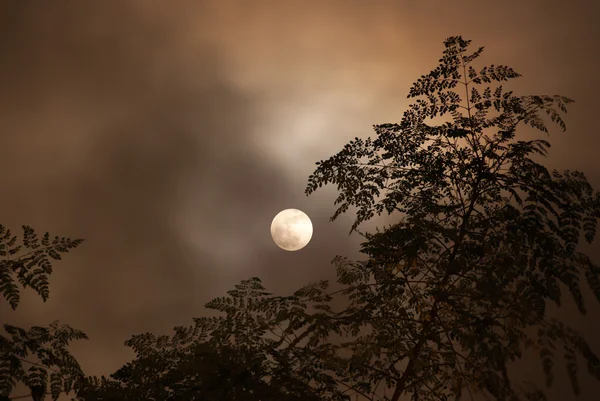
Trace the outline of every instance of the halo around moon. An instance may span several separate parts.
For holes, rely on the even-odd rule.
[[[273,220],[271,226],[271,234],[274,241],[280,248],[289,251],[296,251],[305,247],[311,240],[313,231],[313,227],[310,218],[303,212],[297,209],[286,209],[277,214]]]

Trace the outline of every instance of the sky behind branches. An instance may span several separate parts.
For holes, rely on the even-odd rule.
[[[354,257],[361,238],[347,237],[352,215],[331,223],[327,220],[333,213],[334,188],[305,198],[304,185],[316,162],[337,152],[350,138],[372,136],[372,124],[399,121],[409,101],[405,97],[412,82],[436,66],[446,37],[458,34],[486,48],[481,62],[509,65],[525,76],[512,86],[518,93],[562,94],[576,100],[567,117],[568,133],[552,130],[549,166],[583,170],[596,188],[600,190],[600,139],[596,133],[600,59],[598,8],[588,1],[333,1],[119,1],[79,2],[58,0],[51,3],[12,0],[0,3],[0,55],[0,183],[0,223],[18,231],[21,224],[61,235],[86,238],[86,242],[59,264],[51,278],[51,297],[45,306],[36,295],[26,295],[16,313],[0,305],[1,320],[22,325],[46,324],[57,318],[87,332],[92,340],[73,347],[87,374],[108,374],[132,356],[122,344],[132,334],[148,331],[166,333],[175,325],[191,323],[191,317],[205,315],[203,305],[249,276],[259,276],[270,290],[284,295],[313,280],[335,277],[330,261],[337,254]],[[312,218],[315,231],[311,243],[300,252],[286,253],[273,244],[268,227],[277,212],[290,207],[302,209]],[[594,316],[600,312],[590,299],[589,318],[570,321],[591,339],[600,335]],[[595,400],[594,384],[582,368],[582,400]],[[559,377],[553,400],[571,396],[565,380]],[[600,261],[597,245],[583,248]],[[570,304],[560,315],[571,316]]]

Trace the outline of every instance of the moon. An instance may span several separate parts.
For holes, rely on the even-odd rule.
[[[286,209],[277,214],[273,220],[271,226],[271,234],[274,241],[281,249],[288,251],[296,251],[305,247],[311,240],[313,231],[313,227],[310,218],[303,212],[297,209]]]

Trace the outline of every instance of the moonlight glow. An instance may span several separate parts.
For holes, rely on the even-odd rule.
[[[296,251],[302,249],[309,243],[312,236],[313,230],[312,224],[310,218],[302,211],[295,209],[286,209],[277,214],[273,220],[271,226],[271,234],[274,241],[279,247],[287,251]]]

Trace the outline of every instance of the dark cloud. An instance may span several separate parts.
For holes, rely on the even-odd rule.
[[[12,323],[39,324],[58,318],[88,332],[93,340],[74,347],[89,374],[102,374],[119,366],[128,356],[121,341],[141,331],[163,331],[204,313],[203,304],[248,276],[260,276],[272,291],[286,293],[311,280],[333,277],[329,262],[337,254],[355,256],[359,238],[347,237],[350,217],[332,225],[327,221],[333,210],[331,189],[306,198],[302,188],[316,161],[336,152],[350,137],[371,135],[372,124],[399,120],[407,103],[405,95],[411,82],[436,64],[444,37],[460,33],[486,47],[486,61],[511,65],[524,74],[519,90],[564,94],[577,100],[568,117],[569,133],[553,136],[552,166],[583,169],[599,188],[597,138],[590,134],[600,103],[594,93],[600,56],[593,39],[599,34],[592,7],[554,1],[510,2],[513,7],[470,1],[434,4],[429,2],[297,1],[184,1],[173,3],[117,0],[97,2],[53,1],[51,6],[27,1],[8,1],[0,3],[0,183],[0,223],[16,228],[23,224],[87,240],[52,275],[51,299],[45,306],[34,296],[27,296],[16,313],[0,310]],[[312,218],[315,231],[310,245],[298,252],[283,252],[273,244],[268,230],[273,217],[285,208],[300,208]],[[582,320],[575,322],[592,338],[599,329]],[[584,392],[595,384],[583,379]]]
[[[223,62],[207,43],[181,50],[176,26],[167,18],[149,22],[126,6],[75,6],[58,3],[54,9],[12,5],[3,15],[11,15],[11,25],[2,48],[7,60],[2,67],[4,108],[2,146],[5,151],[0,178],[4,184],[2,200],[3,223],[15,228],[22,224],[87,239],[76,261],[67,261],[53,277],[52,300],[43,309],[36,301],[24,302],[15,318],[22,319],[24,311],[34,316],[29,320],[45,319],[50,309],[91,334],[96,349],[119,347],[130,334],[145,330],[165,330],[192,317],[210,297],[227,288],[218,282],[224,278],[223,271],[236,272],[212,250],[222,247],[222,252],[235,252],[235,242],[226,240],[233,229],[247,242],[252,242],[246,231],[272,212],[264,200],[276,203],[286,196],[286,182],[251,145],[250,134],[255,117],[252,95],[243,93],[226,80]],[[191,232],[203,237],[192,242],[178,226],[188,220]],[[191,196],[193,216],[182,210]],[[102,362],[90,370],[107,368]],[[225,250],[228,241],[234,249]],[[91,357],[84,349],[83,359]]]

